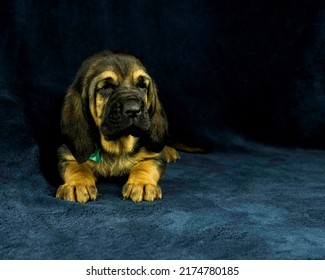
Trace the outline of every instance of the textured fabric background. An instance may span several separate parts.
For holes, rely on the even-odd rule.
[[[204,0],[154,1],[149,0],[91,1],[35,1],[13,0],[0,3],[0,105],[1,147],[0,173],[0,259],[325,259],[325,252],[325,179],[325,104],[324,81],[325,6],[319,1],[213,1]],[[54,199],[56,187],[60,184],[57,174],[55,153],[60,142],[59,129],[59,111],[63,97],[82,61],[87,57],[103,49],[121,50],[139,56],[158,85],[160,97],[168,114],[171,132],[174,138],[188,144],[207,146],[211,152],[203,155],[182,153],[180,161],[169,166],[161,184],[164,194],[164,200],[138,204],[120,199],[123,180],[101,180],[98,186],[100,194],[98,201],[83,205]]]

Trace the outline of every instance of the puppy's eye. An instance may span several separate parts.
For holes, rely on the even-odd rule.
[[[140,76],[136,85],[136,87],[143,90],[147,90],[148,88],[149,83],[148,79],[144,78],[145,77]]]
[[[107,78],[101,81],[97,84],[96,91],[99,92],[105,93],[113,91],[116,87],[116,85],[113,79],[111,78]]]
[[[107,80],[106,79],[100,89],[102,89],[109,90],[109,89],[113,90],[117,87],[116,86],[112,81],[113,80],[108,79]]]

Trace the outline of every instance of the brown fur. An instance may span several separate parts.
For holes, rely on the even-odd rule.
[[[59,164],[59,170],[64,183],[58,188],[56,197],[67,200],[84,203],[97,198],[96,179],[100,176],[107,177],[129,175],[128,179],[122,190],[123,197],[137,202],[144,201],[151,201],[162,198],[162,192],[158,182],[164,172],[166,163],[176,161],[179,157],[176,150],[165,145],[167,134],[167,122],[164,111],[158,97],[155,83],[139,60],[129,55],[104,51],[85,60],[76,76],[75,81],[69,88],[64,101],[61,118],[61,127],[65,142],[58,150]],[[102,162],[94,162],[88,158],[97,148],[101,148]],[[133,109],[133,101],[128,100],[135,100],[141,105],[141,111],[131,116],[129,108]],[[131,126],[124,124],[132,122]],[[121,127],[114,123],[121,123]]]

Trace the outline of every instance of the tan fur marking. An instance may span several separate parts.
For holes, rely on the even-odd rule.
[[[58,188],[56,195],[57,198],[84,203],[90,200],[95,200],[97,196],[97,190],[95,184],[96,179],[91,171],[87,165],[83,164],[79,164],[74,161],[69,162],[65,162],[61,175],[65,183]]]
[[[132,151],[134,147],[135,140],[136,138],[130,135],[126,136],[123,136],[116,140],[112,141],[106,141],[103,135],[101,133],[101,142],[103,149],[107,152],[115,154],[120,154],[132,152]]]
[[[104,79],[111,78],[117,83],[119,79],[119,76],[115,72],[111,70],[106,70],[108,71],[105,71],[93,78],[91,82],[89,87],[89,91],[90,97],[92,96],[96,89],[100,88],[99,87],[100,82],[103,82]],[[82,91],[83,96],[87,96],[87,92],[84,90],[88,89],[87,85],[84,85],[83,88],[83,93]],[[84,81],[87,81],[87,77],[85,77]]]
[[[117,74],[113,71],[106,71],[102,73],[98,76],[94,78],[97,79],[98,82],[95,89],[99,89],[103,87],[105,84],[105,79],[110,78],[112,79],[115,84],[117,84],[119,79]]]
[[[134,68],[131,68],[128,75],[123,82],[124,87],[125,86],[129,86],[132,85],[132,86],[136,85],[137,81],[139,77],[139,76],[143,76],[147,78],[148,78],[148,85],[149,83],[150,77],[146,72],[144,69],[141,69],[133,67]]]
[[[142,69],[137,69],[139,70],[135,70],[132,75],[132,83],[135,85],[137,82],[140,76],[142,76],[146,78],[144,82],[145,82],[146,86],[149,86],[151,79],[149,75]],[[146,94],[144,97],[147,109],[149,109],[150,105],[150,102],[148,102],[148,99]]]
[[[105,71],[100,74],[93,79],[91,84],[95,83],[98,89],[99,88],[104,85],[102,84],[104,79],[111,78],[112,78],[115,83],[117,83],[119,79],[119,77],[117,73],[111,70],[106,70],[108,71]]]
[[[96,107],[96,118],[94,118],[97,126],[99,127],[101,125],[103,118],[102,119],[103,111],[104,107],[107,101],[107,99],[105,100],[101,95],[97,95],[95,109]]]
[[[139,70],[135,70],[132,75],[133,81],[135,84],[136,82],[140,76],[146,77],[147,78],[145,82],[146,82],[148,86],[150,78],[149,75],[142,69],[137,69]]]
[[[96,90],[102,87],[104,82],[103,80],[108,78],[112,78],[115,83],[118,83],[118,79],[119,79],[118,75],[113,71],[108,70],[103,72],[94,78],[91,82],[89,88],[89,105],[90,111],[97,125],[99,125],[100,120],[100,115],[102,114],[103,104],[102,100],[97,101],[98,98],[96,98],[96,104],[94,104],[94,94]],[[88,93],[83,92],[84,97]],[[84,90],[85,92],[85,89],[88,87],[84,87]]]
[[[157,185],[160,178],[161,174],[155,160],[146,160],[135,165],[132,169],[130,173],[129,178],[127,182],[124,186],[122,192],[124,198],[129,198],[135,202],[139,202],[144,200],[147,201],[152,201],[156,199],[162,199],[162,193],[161,188]]]

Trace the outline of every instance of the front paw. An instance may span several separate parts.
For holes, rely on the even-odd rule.
[[[130,199],[135,202],[146,201],[153,201],[156,199],[161,199],[162,197],[162,193],[161,188],[157,185],[149,183],[131,183],[127,182],[124,186],[122,192],[123,197],[126,199]]]
[[[58,198],[62,199],[76,202],[85,203],[89,200],[96,200],[97,194],[97,189],[95,185],[91,184],[87,184],[83,182],[73,182],[71,183],[67,183],[60,186],[57,191],[56,196]]]

